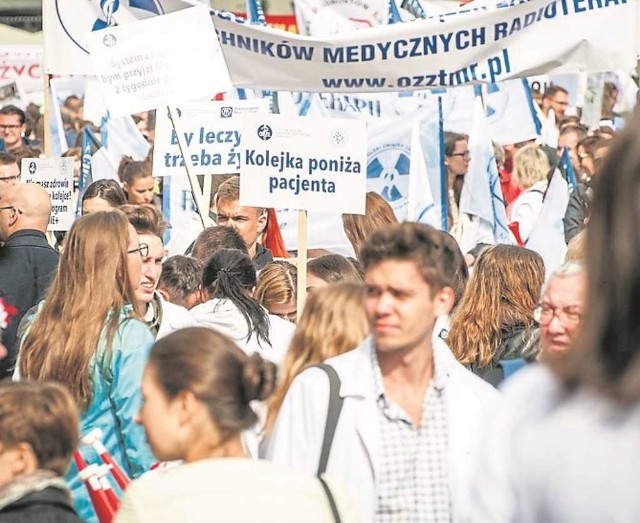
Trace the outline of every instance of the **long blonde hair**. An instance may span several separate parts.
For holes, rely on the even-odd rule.
[[[487,249],[479,256],[462,298],[452,316],[450,332],[447,337],[447,343],[458,360],[464,364],[477,363],[480,368],[489,364],[502,340],[502,330],[509,327],[519,325],[530,327],[534,324],[533,311],[538,302],[544,278],[544,264],[541,257],[533,251],[520,247],[508,245],[496,245]]]
[[[319,290],[308,297],[302,314],[298,321],[283,367],[283,378],[270,403],[266,426],[267,432],[271,429],[288,390],[295,377],[307,368],[357,347],[369,333],[369,326],[364,307],[363,288],[358,284],[342,282],[333,284]]]
[[[93,386],[90,367],[96,355],[103,331],[106,338],[105,358],[109,358],[113,340],[120,323],[120,311],[125,305],[133,302],[134,290],[129,282],[127,266],[128,232],[128,221],[120,211],[94,213],[81,217],[73,225],[66,239],[66,246],[59,262],[58,271],[46,296],[44,304],[33,321],[20,353],[19,374],[25,379],[58,381],[66,386],[82,410],[88,407],[93,397]]]
[[[296,299],[297,273],[297,269],[295,265],[283,260],[277,260],[270,263],[264,267],[258,276],[258,280],[254,294],[254,298],[263,306],[268,309],[273,305],[280,304],[284,304]]]

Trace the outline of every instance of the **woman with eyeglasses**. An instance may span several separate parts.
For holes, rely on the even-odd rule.
[[[461,251],[465,254],[479,244],[490,244],[494,243],[492,224],[480,218],[460,211],[459,207],[466,174],[468,172],[471,159],[468,135],[450,132],[444,132],[444,163],[447,174],[448,206],[448,230],[460,245]]]
[[[136,231],[140,240],[142,260],[142,272],[141,285],[135,292],[134,306],[137,312],[143,319],[157,340],[176,330],[196,325],[185,308],[167,301],[156,291],[162,270],[162,263],[166,253],[163,243],[162,236],[166,227],[161,212],[153,205],[127,205],[120,208]]]
[[[134,311],[135,291],[140,287],[142,260],[138,235],[122,212],[96,212],[78,219],[70,229],[56,275],[47,294],[30,323],[19,354],[19,377],[23,379],[59,381],[69,390],[80,409],[80,436],[96,428],[102,431],[104,445],[129,476],[136,477],[148,470],[154,459],[146,443],[143,430],[133,422],[141,403],[140,386],[143,372],[153,341],[152,334]],[[83,520],[97,522],[86,488],[78,478],[78,471],[73,465],[67,473],[66,479],[72,492],[75,508]]]

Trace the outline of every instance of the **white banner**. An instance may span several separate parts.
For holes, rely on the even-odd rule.
[[[408,23],[361,30],[349,34],[322,38],[303,37],[268,28],[236,23],[220,13],[213,18],[235,86],[285,90],[330,92],[358,92],[409,90],[440,86],[455,86],[472,83],[494,83],[502,80],[547,72],[564,73],[586,70],[597,71],[619,68],[628,69],[635,65],[636,44],[636,3],[629,0],[610,0],[606,2],[587,2],[576,0],[530,0],[513,6],[505,1],[494,7],[464,7],[453,13]]]
[[[110,27],[90,34],[88,40],[91,57],[107,105],[112,116],[123,116],[190,100],[211,98],[218,93],[231,89],[231,81],[206,7],[199,6],[169,14],[115,27]]]
[[[75,209],[72,201],[73,187],[73,158],[58,158],[23,158],[21,164],[21,177],[24,183],[36,183],[42,186],[47,192],[51,200],[52,206],[48,230],[53,231],[68,231],[75,218]]]
[[[294,0],[294,7],[299,33],[304,35],[319,36],[324,36],[373,27],[386,24],[388,19],[388,0]]]
[[[242,101],[228,101],[194,102],[180,106],[177,111],[180,116],[176,124],[179,131],[184,134],[188,153],[196,175],[219,174],[226,174],[240,171],[241,157],[241,133],[242,121],[239,115],[255,113],[267,114],[269,110],[269,101],[264,98]],[[186,175],[186,169],[178,144],[177,137],[166,109],[157,111],[153,158],[154,176]]]
[[[247,206],[298,209],[326,212],[339,212],[361,214],[365,213],[366,147],[366,123],[357,120],[296,118],[270,115],[245,115],[242,131],[244,150],[240,180],[240,203]]]

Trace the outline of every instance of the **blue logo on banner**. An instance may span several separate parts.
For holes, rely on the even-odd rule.
[[[162,0],[100,0],[99,6],[102,13],[96,18],[97,9],[87,2],[80,9],[77,2],[72,2],[68,0],[55,0],[55,9],[58,20],[68,38],[80,49],[88,54],[88,50],[83,42],[86,32],[94,31],[117,25],[114,18],[121,6],[125,6],[138,19],[148,18],[149,16],[165,14]]]
[[[390,203],[393,203],[406,198],[406,192],[408,189],[408,178],[410,167],[410,162],[409,151],[404,147],[399,144],[394,144],[375,152],[370,158],[367,168],[367,178],[370,185],[372,180],[376,180],[375,184],[375,190]]]
[[[264,141],[270,140],[272,137],[273,133],[271,127],[268,125],[264,124],[260,126],[259,126],[257,130],[257,133],[258,137]]]

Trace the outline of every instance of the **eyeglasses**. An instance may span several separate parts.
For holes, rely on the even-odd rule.
[[[467,150],[460,153],[453,153],[446,156],[457,156],[462,157],[465,159],[469,159],[470,157],[470,152],[471,151]]]
[[[4,131],[5,130],[14,130],[18,129],[23,126],[19,124],[17,125],[14,124],[10,125],[0,125],[0,130]]]
[[[18,209],[14,206],[3,206],[5,207],[0,207],[0,211],[7,210],[13,210],[19,213],[19,214],[23,214],[23,212],[19,209]]]
[[[569,307],[565,308],[555,307],[549,304],[539,304],[534,310],[534,319],[541,325],[546,325],[550,323],[555,316],[558,320],[565,327],[577,325],[582,320],[583,314],[574,307]]]
[[[126,251],[131,254],[138,252],[139,252],[141,257],[144,258],[148,257],[149,253],[149,245],[144,243],[140,243],[138,248]]]
[[[16,180],[20,179],[21,175],[19,174],[17,175],[5,177],[0,177],[0,182],[4,182],[8,183],[14,180]]]

